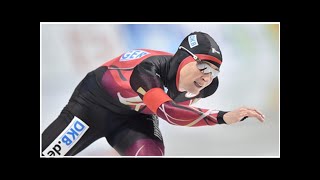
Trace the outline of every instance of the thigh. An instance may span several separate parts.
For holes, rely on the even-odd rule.
[[[120,131],[114,134],[109,138],[112,142],[114,148],[120,155],[125,156],[164,156],[164,145],[161,133],[159,129],[158,119],[154,116],[146,115],[129,119],[127,126]]]
[[[68,104],[62,111],[58,118],[54,121],[43,131],[42,136],[42,156],[74,156],[88,146],[93,142],[99,138],[103,137],[103,134],[91,125],[91,122],[88,122],[86,118],[81,117],[77,116],[70,112],[67,108],[68,106],[70,110],[70,108]]]

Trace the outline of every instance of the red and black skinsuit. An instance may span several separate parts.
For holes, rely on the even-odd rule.
[[[89,128],[84,134],[65,155],[75,155],[101,137],[105,137],[109,143],[120,155],[135,156],[160,156],[164,155],[164,146],[162,136],[158,126],[158,117],[173,125],[194,127],[225,123],[222,117],[225,111],[198,108],[190,106],[196,100],[212,95],[216,90],[218,86],[218,77],[214,78],[212,83],[201,91],[196,97],[189,97],[187,92],[180,92],[177,88],[180,70],[186,64],[194,60],[189,54],[179,51],[175,54],[147,49],[136,49],[125,53],[103,64],[93,71],[89,72],[76,88],[69,101],[59,116],[42,134],[42,150],[46,149],[67,126],[75,116],[85,122]],[[221,65],[220,60],[212,56],[197,54],[198,56],[215,61]]]

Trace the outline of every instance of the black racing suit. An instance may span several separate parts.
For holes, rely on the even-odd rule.
[[[68,103],[63,109],[57,119],[50,124],[42,133],[42,154],[45,156],[70,156],[75,155],[101,137],[105,137],[109,143],[120,155],[135,156],[160,156],[164,155],[164,145],[161,133],[158,126],[158,116],[170,123],[174,125],[185,126],[197,126],[214,125],[220,123],[225,123],[222,117],[225,111],[196,108],[189,105],[196,100],[209,96],[215,92],[218,86],[218,77],[216,77],[210,85],[205,88],[196,96],[192,97],[188,96],[186,92],[180,92],[177,88],[177,76],[182,60],[187,58],[178,54],[174,55],[164,52],[145,49],[136,49],[125,53],[118,57],[106,62],[96,69],[88,73],[75,89]]]

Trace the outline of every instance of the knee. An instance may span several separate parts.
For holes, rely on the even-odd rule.
[[[141,139],[137,141],[128,148],[125,154],[127,156],[164,156],[164,147],[163,142],[158,141],[150,139]]]

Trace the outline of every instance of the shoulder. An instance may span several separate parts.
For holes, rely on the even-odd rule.
[[[168,52],[156,50],[148,49],[136,49],[142,51],[149,53],[153,55],[172,55],[173,57],[173,54]]]

